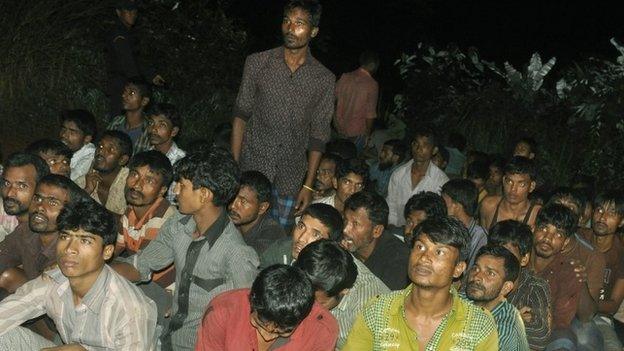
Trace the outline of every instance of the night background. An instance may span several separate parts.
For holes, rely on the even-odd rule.
[[[512,140],[522,135],[532,135],[540,144],[539,159],[546,178],[559,184],[571,183],[578,174],[590,175],[599,181],[618,183],[624,179],[624,165],[619,161],[624,151],[624,126],[622,122],[624,87],[624,54],[608,41],[613,37],[624,42],[624,30],[613,2],[582,3],[558,1],[537,2],[389,0],[383,1],[325,0],[319,35],[312,43],[312,53],[338,76],[357,67],[358,55],[367,48],[381,54],[382,64],[377,76],[381,93],[380,116],[382,120],[398,119],[406,125],[425,122],[440,126],[441,135],[460,130],[468,139],[468,149],[507,156]],[[102,123],[106,110],[103,39],[115,20],[113,0],[98,2],[83,0],[2,2],[0,77],[0,144],[4,156],[39,138],[58,134],[57,116],[63,108],[84,108],[91,110]],[[157,89],[153,100],[173,102],[182,112],[186,120],[179,141],[182,146],[196,139],[210,139],[215,125],[229,120],[241,75],[245,55],[281,45],[280,25],[284,1],[250,0],[147,0],[142,3],[136,28],[141,38],[141,62],[156,67],[168,82],[168,89]],[[540,53],[543,65],[553,56],[558,59],[552,70],[527,72],[529,61],[534,52]],[[410,63],[393,64],[402,54],[415,55]],[[519,73],[505,69],[504,62],[509,62]]]

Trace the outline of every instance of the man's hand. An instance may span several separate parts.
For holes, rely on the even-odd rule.
[[[580,260],[574,260],[574,259],[570,261],[570,264],[574,266],[574,271],[578,280],[579,283],[583,283],[587,282],[587,272],[586,267],[582,264]]]
[[[85,188],[84,190],[89,194],[91,194],[102,180],[102,178],[98,171],[97,171],[93,169],[86,174],[85,179]]]
[[[165,84],[165,80],[160,75],[156,75],[153,79],[152,82],[154,85],[159,86],[163,86]]]
[[[304,210],[308,207],[312,200],[312,193],[313,192],[308,189],[304,188],[302,188],[299,193],[296,200],[295,207],[295,216],[300,216]]]
[[[520,307],[519,311],[522,319],[524,323],[529,323],[531,322],[533,317],[532,318],[531,308],[527,306],[525,306],[521,308]]]
[[[70,344],[66,345],[63,345],[55,347],[41,349],[41,351],[87,351],[85,348],[78,344]]]

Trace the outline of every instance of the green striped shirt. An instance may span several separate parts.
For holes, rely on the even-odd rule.
[[[499,349],[507,351],[528,351],[529,349],[525,328],[519,312],[514,306],[505,300],[498,304],[491,312],[497,325],[499,342]]]

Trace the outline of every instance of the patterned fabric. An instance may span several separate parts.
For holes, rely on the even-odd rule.
[[[525,333],[527,337],[529,345],[532,350],[544,350],[550,338],[551,330],[551,297],[549,285],[545,280],[537,276],[530,269],[521,268],[516,288],[508,294],[507,301],[518,309],[526,307],[531,308],[531,313],[532,317],[530,322],[525,324]]]
[[[357,316],[368,301],[372,298],[380,295],[389,293],[390,289],[378,278],[360,261],[354,257],[353,259],[356,265],[358,273],[355,282],[353,286],[336,307],[331,310],[332,315],[337,319],[340,329],[339,337],[335,348],[340,350],[346,341],[349,332]]]
[[[405,220],[403,214],[404,207],[411,196],[423,191],[431,191],[439,194],[441,190],[442,185],[449,180],[448,176],[441,170],[431,162],[424,177],[414,187],[411,177],[411,169],[414,161],[411,160],[402,165],[394,171],[390,178],[388,189],[387,202],[389,206],[389,224],[397,226],[401,226],[405,225]]]
[[[164,223],[157,237],[153,240],[138,254],[122,260],[134,265],[140,273],[142,281],[148,281],[153,271],[158,271],[174,263],[176,270],[176,286],[169,329],[163,335],[163,349],[190,350],[194,347],[197,329],[206,307],[213,297],[224,291],[239,288],[250,287],[256,275],[259,260],[254,250],[245,244],[240,233],[229,219],[224,209],[220,216],[208,230],[197,238],[193,240],[193,234],[196,230],[196,224],[192,217],[176,213]],[[179,329],[172,330],[172,324],[179,325]],[[170,347],[165,347],[165,341],[170,341]]]
[[[330,124],[333,113],[335,76],[308,52],[304,63],[293,73],[285,62],[284,46],[248,56],[245,63],[243,75],[232,116],[246,120],[240,162],[243,171],[252,170],[260,171],[270,180],[281,196],[296,196],[300,190],[307,168],[306,150],[322,152],[330,136]]]
[[[141,132],[138,138],[133,139],[133,155],[134,155],[140,152],[150,150],[151,146],[149,139],[149,132],[148,121],[144,116],[141,128]],[[126,115],[120,115],[115,117],[114,117],[107,127],[107,130],[118,130],[127,133],[130,137],[132,132],[126,128]]]
[[[275,188],[273,190],[273,199],[274,203],[271,207],[271,214],[272,218],[276,220],[283,228],[288,228],[294,225],[294,210],[296,198],[292,196],[280,196]]]
[[[28,282],[0,303],[0,336],[26,321],[47,314],[54,322],[64,344],[77,343],[90,350],[155,350],[156,305],[136,287],[105,264],[100,274],[80,303],[75,306],[69,281],[58,268],[45,273],[39,277]]]
[[[167,152],[166,155],[169,160],[173,166],[178,160],[179,160],[185,157],[186,156],[186,152],[178,147],[178,146],[174,141],[170,148]]]
[[[117,176],[110,187],[108,197],[105,206],[111,212],[121,215],[125,213],[127,206],[125,195],[125,190],[126,180],[130,170],[126,167],[122,167]],[[90,195],[94,200],[101,204],[102,203],[98,196],[98,184]],[[83,188],[86,186],[86,176],[83,176],[75,180],[76,184]]]
[[[501,301],[491,312],[497,325],[499,345],[499,350],[512,351],[529,351],[529,347],[524,325],[519,312],[513,305],[506,301]]]
[[[75,181],[79,177],[86,175],[92,164],[96,148],[92,143],[89,143],[84,145],[77,151],[73,154],[70,163],[70,167],[71,171],[70,178]]]
[[[343,74],[337,82],[335,90],[336,100],[336,104],[335,123],[338,133],[346,137],[351,137],[366,135],[366,123],[367,119],[373,119],[377,117],[378,84],[372,77],[369,72],[362,68],[359,68],[354,71]]]
[[[417,333],[410,328],[406,322],[404,302],[413,289],[413,284],[405,289],[373,298],[358,316],[342,351],[351,351],[372,350],[376,351],[389,350],[419,350],[418,337]],[[488,311],[474,305],[458,296],[456,291],[452,290],[453,303],[451,310],[444,318],[427,344],[425,351],[459,350],[489,351],[498,349],[498,337],[494,320]]]

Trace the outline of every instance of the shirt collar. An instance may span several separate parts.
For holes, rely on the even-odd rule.
[[[221,208],[221,212],[218,217],[216,221],[199,237],[203,240],[205,238],[209,240],[208,244],[212,247],[216,241],[221,235],[229,223],[229,218],[225,209]],[[186,228],[185,233],[191,237],[196,228],[196,224],[191,215],[189,215],[180,219],[180,223]]]
[[[462,304],[462,299],[455,288],[451,287],[450,291],[452,298],[452,303],[451,310],[448,312],[447,317],[448,319],[452,318],[456,320],[462,320],[466,318],[465,308]],[[395,299],[391,304],[389,312],[392,315],[404,315],[405,307],[405,301],[407,296],[413,291],[414,285],[410,284],[407,288],[403,289],[400,293],[400,298]]]
[[[301,66],[300,68],[304,66],[311,65],[315,64],[315,59],[312,55],[309,46],[306,50],[306,58],[304,62]],[[275,55],[275,57],[285,64],[286,64],[285,57],[285,52],[286,48],[282,45],[279,50],[276,50]]]
[[[159,197],[150,207],[141,219],[137,218],[136,214],[134,210],[133,206],[128,206],[126,214],[128,220],[128,224],[135,229],[140,230],[144,224],[154,217],[162,217],[166,211],[170,204],[165,198]]]

